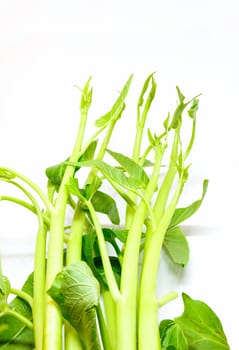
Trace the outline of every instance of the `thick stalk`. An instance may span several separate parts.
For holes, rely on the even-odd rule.
[[[127,242],[126,242],[121,275],[121,292],[122,296],[118,302],[116,310],[117,314],[117,333],[118,331],[117,340],[117,350],[126,350],[124,349],[136,350],[136,334],[137,312],[137,294],[138,272],[139,252],[141,237],[145,218],[147,211],[147,207],[144,201],[141,200],[132,220],[128,235]],[[161,148],[157,150],[155,164],[153,172],[144,196],[146,201],[150,202],[157,185],[159,174],[161,161],[163,153]]]
[[[51,286],[57,274],[62,270],[63,264],[64,227],[65,217],[65,213],[68,197],[68,193],[66,187],[66,185],[73,176],[75,169],[71,166],[67,166],[59,190],[55,203],[55,206],[51,216],[50,235],[48,249],[48,259],[46,279],[46,289],[48,290]],[[62,350],[62,317],[59,308],[49,296],[47,296],[46,301],[45,329],[44,340],[44,350]],[[70,160],[72,162],[78,161],[79,154],[82,147],[87,117],[87,110],[85,113],[81,112],[81,118],[77,136]]]
[[[156,232],[148,232],[147,234],[144,251],[144,256],[141,276],[140,287],[139,310],[139,331],[138,335],[139,343],[139,350],[145,350],[149,349],[156,350],[161,350],[161,346],[158,325],[158,302],[156,296],[156,290],[158,269],[159,261],[163,243],[164,236],[176,207],[183,185],[183,175],[181,175],[177,188],[171,201],[157,226]]]

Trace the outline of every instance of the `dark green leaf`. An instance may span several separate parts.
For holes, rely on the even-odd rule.
[[[172,320],[163,320],[160,324],[160,333],[162,350],[189,350],[187,340],[181,328]]]
[[[94,208],[97,212],[103,213],[107,215],[113,224],[114,224],[118,225],[120,221],[119,215],[116,203],[114,199],[112,197],[105,193],[100,191],[96,191],[91,200]]]
[[[146,187],[149,181],[148,177],[144,170],[140,165],[135,162],[130,158],[120,153],[114,152],[110,150],[107,150],[110,155],[116,160],[131,177],[140,183],[141,183],[142,187]]]
[[[208,180],[204,180],[203,185],[203,189],[201,198],[198,200],[197,200],[187,207],[183,208],[177,208],[174,213],[174,214],[170,223],[170,227],[175,226],[184,221],[193,215],[200,207],[202,203],[206,193],[208,185]]]
[[[98,119],[96,120],[95,125],[98,127],[105,127],[111,121],[117,119],[121,116],[122,112],[125,107],[125,105],[124,101],[128,93],[131,83],[133,76],[134,75],[131,75],[126,83],[123,88],[119,96],[112,107],[111,110],[104,115]]]
[[[100,347],[97,330],[96,313],[96,308],[99,303],[100,292],[100,288],[99,284],[88,265],[83,261],[69,265],[57,275],[53,284],[48,293],[60,307],[63,317],[76,329],[83,345],[85,350],[100,350]]]
[[[0,317],[0,349],[9,350],[30,350],[34,349],[34,338],[32,330],[26,327],[22,322],[11,316],[6,316]],[[32,314],[30,306],[25,301],[18,297],[13,299],[9,305],[9,307],[27,318],[31,320],[32,318]],[[33,294],[33,274],[31,274],[26,281],[23,286],[22,290],[32,296]]]
[[[177,326],[181,328],[184,334],[187,339],[190,350],[230,350],[229,346],[220,321],[216,314],[214,312],[208,305],[201,301],[191,299],[191,298],[183,292],[184,311],[182,315],[174,320]]]
[[[100,284],[107,288],[107,282],[105,276],[101,259],[100,254],[96,232],[94,231],[88,234],[83,236],[82,245],[82,257],[87,263],[90,267],[95,276],[99,280]],[[110,243],[113,247],[117,255],[120,255],[120,250],[115,240],[115,235],[113,230],[104,227],[103,232],[105,240]],[[119,282],[120,278],[120,273],[119,268],[120,266],[118,258],[114,257],[110,257],[111,265],[117,281]]]
[[[182,231],[179,227],[173,227],[168,230],[165,235],[163,246],[169,256],[174,263],[180,265],[184,266],[188,263],[189,257],[189,246],[186,238]]]
[[[53,185],[58,189],[61,183],[67,166],[65,163],[66,162],[63,162],[56,165],[51,166],[46,169],[46,175],[49,180],[51,183]],[[69,159],[70,158],[67,158],[67,162]]]

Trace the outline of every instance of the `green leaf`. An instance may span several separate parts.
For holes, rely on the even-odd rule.
[[[167,230],[167,231],[164,238],[163,246],[169,256],[174,263],[183,266],[183,267],[188,263],[189,259],[189,246],[186,238],[182,231],[179,227],[174,227]]]
[[[152,81],[152,86],[150,92],[150,96],[151,102],[153,99],[155,94],[156,88],[156,84],[154,80],[153,76],[155,73],[155,72],[151,74],[150,74],[145,81],[139,97],[138,102],[138,107],[141,107],[143,105],[144,101],[144,96],[147,91],[150,81],[151,79]]]
[[[35,348],[34,343],[34,338],[33,331],[26,327],[22,322],[11,316],[7,315],[0,317],[0,349],[9,350],[31,350]],[[32,312],[30,307],[27,302],[18,297],[16,297],[10,302],[9,307],[27,318],[31,320],[32,318]],[[23,286],[22,290],[32,296],[33,294],[33,274],[31,274],[26,281]]]
[[[100,191],[96,191],[91,200],[94,208],[97,212],[103,213],[107,215],[113,224],[114,224],[118,225],[120,221],[119,215],[116,203],[114,199],[112,197],[105,193]]]
[[[5,310],[8,304],[7,301],[10,291],[10,283],[6,276],[0,275],[0,313]]]
[[[120,153],[111,151],[112,150],[107,150],[108,153],[117,161],[132,178],[139,182],[142,186],[142,187],[146,187],[149,181],[149,179],[143,168],[138,164],[132,160],[132,159]]]
[[[185,97],[180,90],[178,86],[176,87],[177,91],[179,100],[179,103],[174,112],[172,121],[170,127],[171,128],[176,129],[181,121],[183,112],[188,104],[189,102],[188,103],[184,103]]]
[[[83,261],[69,265],[57,275],[53,283],[52,287],[48,290],[48,294],[53,298],[60,308],[63,316],[76,330],[80,338],[85,350],[100,350],[100,345],[97,331],[96,312],[96,308],[99,304],[100,290],[99,284],[88,265]]]
[[[180,327],[184,334],[187,339],[190,350],[230,350],[229,346],[220,321],[219,319],[212,309],[205,303],[201,301],[191,299],[189,296],[184,293],[182,294],[184,305],[184,310],[183,314],[179,317],[174,319],[177,326]]]
[[[93,231],[88,234],[83,236],[82,243],[82,259],[87,262],[95,276],[99,280],[100,284],[107,288],[108,287],[103,268],[102,260],[101,260],[97,237],[95,231]],[[114,231],[104,227],[103,232],[105,240],[110,243],[113,247],[117,255],[121,254],[120,249],[117,244],[115,239],[116,237]],[[117,257],[111,257],[110,258],[111,266],[116,278],[116,279],[119,284],[121,272],[121,269],[119,261]]]
[[[188,343],[186,338],[181,328],[172,320],[163,320],[160,324],[160,333],[162,350],[189,350]]]
[[[208,181],[206,178],[203,183],[203,189],[201,198],[198,200],[197,200],[190,205],[184,208],[177,208],[174,213],[170,223],[170,227],[171,227],[175,226],[184,221],[193,215],[200,207],[202,203],[206,193],[208,185]]]
[[[67,165],[68,160],[69,162],[69,156],[65,161],[55,165],[51,166],[46,169],[46,175],[49,180],[56,188],[58,190],[61,184]],[[93,158],[94,157],[95,149],[96,151],[97,142],[98,141],[94,140],[89,145],[85,151],[81,156],[79,160],[80,161],[87,161]],[[78,167],[75,167],[75,172],[79,170],[80,169],[79,165]]]
[[[92,99],[92,87],[90,90],[90,83],[92,78],[90,77],[86,83],[83,89],[81,98],[80,107],[81,113],[86,114],[87,114],[89,109],[91,105]]]
[[[67,162],[67,164],[69,164],[73,166],[90,167],[97,167],[100,172],[111,182],[113,181],[114,182],[119,185],[124,187],[127,189],[138,190],[136,189],[142,188],[142,184],[134,178],[129,178],[125,175],[123,171],[112,166],[100,160],[89,160],[91,161],[79,162]]]
[[[134,75],[131,75],[124,86],[119,96],[112,107],[109,112],[108,112],[104,115],[98,119],[96,120],[95,125],[98,127],[106,127],[109,122],[113,120],[118,119],[121,115],[125,107],[125,105],[124,101],[128,93],[131,83],[133,76]]]

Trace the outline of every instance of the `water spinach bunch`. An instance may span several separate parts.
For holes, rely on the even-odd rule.
[[[189,176],[190,164],[188,159],[195,139],[196,117],[199,101],[198,96],[188,101],[177,86],[178,103],[173,113],[169,113],[163,121],[158,120],[157,130],[149,130],[146,121],[158,87],[153,73],[144,82],[137,103],[136,129],[129,134],[135,135],[132,150],[126,155],[110,147],[111,135],[117,135],[117,123],[122,116],[126,107],[126,100],[133,77],[129,77],[111,108],[102,117],[95,119],[95,128],[90,136],[86,134],[87,121],[92,100],[91,78],[87,81],[81,92],[80,103],[80,123],[74,146],[70,156],[58,164],[47,168],[47,190],[43,191],[27,177],[17,171],[4,167],[0,167],[0,178],[24,194],[24,199],[1,194],[0,201],[9,201],[21,206],[35,215],[37,220],[36,245],[34,259],[34,269],[21,290],[16,290],[2,271],[0,279],[0,349],[76,350],[227,350],[229,346],[220,321],[211,308],[201,301],[192,299],[187,293],[182,294],[184,309],[183,314],[172,319],[161,320],[160,309],[179,295],[175,290],[161,296],[158,286],[158,269],[162,249],[174,263],[184,268],[189,261],[189,248],[187,240],[179,225],[198,210],[205,196],[208,180],[203,180],[201,197],[185,207],[179,207],[178,202]],[[8,302],[10,293],[16,296]],[[187,132],[181,132],[186,126]]]

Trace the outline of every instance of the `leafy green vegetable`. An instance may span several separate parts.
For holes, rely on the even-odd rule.
[[[100,191],[96,191],[91,200],[94,208],[97,212],[103,213],[107,215],[113,224],[119,224],[120,220],[118,211],[117,206],[115,201],[112,197],[105,193]]]
[[[174,263],[177,264],[184,266],[188,264],[189,258],[189,246],[187,240],[185,236],[180,228],[176,226],[169,229],[167,231],[164,239],[163,246],[166,251]]]
[[[172,320],[165,320],[160,323],[160,333],[162,348],[162,350],[189,350],[187,339],[184,334],[181,328]]]
[[[170,224],[171,228],[173,226],[175,226],[181,223],[193,215],[200,207],[202,203],[206,193],[208,185],[208,180],[204,180],[203,185],[203,190],[201,198],[198,200],[197,200],[190,205],[184,208],[177,208],[171,220]]]
[[[0,327],[3,327],[0,333],[0,349],[13,350],[33,350],[35,346],[34,345],[34,340],[33,331],[26,327],[27,326],[13,316],[5,315],[0,317]],[[15,311],[29,319],[33,318],[32,317],[31,309],[28,303],[22,299],[17,297],[11,301],[9,305],[10,309]],[[32,296],[33,294],[33,274],[31,274],[23,285],[22,290],[28,294]]]
[[[7,200],[27,208],[37,217],[36,249],[34,259],[34,272],[24,285],[21,291],[11,288],[8,279],[0,274],[0,349],[17,350],[135,350],[228,350],[229,348],[221,323],[213,311],[204,303],[183,294],[184,313],[173,320],[164,320],[158,326],[158,310],[178,296],[177,291],[170,291],[162,296],[157,297],[158,268],[163,248],[174,263],[184,267],[189,262],[189,245],[179,225],[199,209],[207,192],[208,180],[204,180],[201,198],[184,208],[177,207],[190,173],[187,160],[194,144],[199,103],[198,96],[188,101],[177,86],[178,104],[173,113],[168,112],[162,120],[162,130],[147,130],[146,122],[157,91],[157,86],[154,72],[145,79],[136,102],[136,124],[129,137],[134,136],[132,150],[128,150],[127,155],[111,148],[112,137],[118,137],[122,142],[122,135],[115,135],[117,123],[126,108],[126,102],[133,76],[129,77],[109,111],[96,120],[91,136],[87,137],[89,111],[92,104],[93,90],[90,76],[81,92],[79,110],[80,117],[78,130],[73,148],[67,160],[46,169],[46,175],[48,180],[46,193],[24,175],[5,167],[0,167],[0,180],[14,186],[26,196],[28,200],[1,194],[0,200]],[[119,202],[104,189],[110,185],[116,192]],[[8,297],[11,293],[18,296],[8,304]],[[147,172],[143,169],[148,166]]]
[[[188,341],[189,349],[194,350],[228,350],[230,349],[220,321],[216,314],[212,310],[208,305],[201,301],[191,299],[187,294],[183,293],[184,311],[182,315],[174,320],[177,326],[180,327]]]
[[[57,275],[52,286],[48,291],[48,293],[59,305],[63,316],[76,330],[86,350],[95,350],[100,349],[100,346],[97,332],[96,313],[96,307],[99,305],[100,289],[98,282],[93,275],[90,269],[85,262],[82,261],[66,267],[64,270]]]

